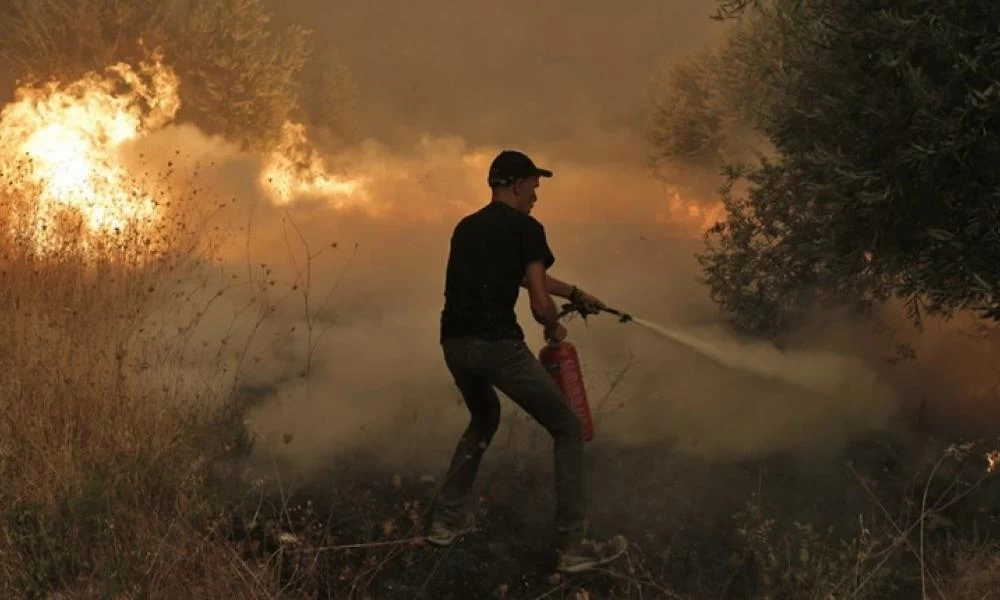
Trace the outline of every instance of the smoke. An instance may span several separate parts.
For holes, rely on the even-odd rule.
[[[189,127],[169,127],[142,140],[134,150],[149,164],[172,162],[175,180],[226,206],[207,228],[220,234],[222,267],[206,280],[198,280],[195,306],[208,305],[181,369],[189,378],[217,379],[222,393],[236,370],[243,369],[243,395],[251,400],[250,425],[260,435],[259,450],[305,468],[318,467],[331,455],[351,449],[376,452],[384,460],[408,460],[432,469],[447,454],[468,417],[441,358],[437,334],[449,237],[456,220],[489,200],[484,175],[495,148],[472,146],[458,136],[426,137],[403,152],[371,139],[329,159],[336,169],[369,182],[363,202],[354,209],[337,209],[321,199],[303,199],[278,207],[260,184],[261,159]],[[668,441],[690,452],[727,456],[831,444],[884,423],[891,412],[891,399],[875,394],[858,394],[845,401],[722,366],[611,317],[569,322],[570,338],[579,348],[597,421],[598,442],[616,445]],[[553,273],[598,295],[613,307],[684,328],[717,324],[716,311],[697,282],[694,256],[707,202],[692,198],[687,207],[635,159],[596,164],[544,148],[532,155],[557,174],[543,181],[534,215],[544,223],[557,259]],[[807,365],[815,376],[845,377],[837,357],[824,361],[821,356]],[[533,349],[543,342],[523,299],[517,310]],[[267,303],[276,310],[262,319],[257,309],[246,310],[261,283],[268,290]],[[250,272],[258,285],[229,290],[219,299],[212,298],[234,275],[244,279]],[[513,404],[505,404],[505,428],[521,415]],[[179,324],[191,314],[159,316]],[[827,425],[821,438],[813,433],[820,424]]]
[[[644,121],[645,90],[666,55],[681,55],[702,45],[719,33],[720,27],[708,18],[713,7],[699,0],[671,2],[636,0],[625,11],[616,5],[596,0],[518,0],[501,4],[455,3],[438,0],[417,4],[400,0],[390,0],[374,4],[355,0],[339,3],[334,11],[324,2],[269,2],[281,21],[308,25],[324,43],[335,47],[357,87],[359,129],[367,135],[404,149],[424,136],[461,135],[471,146],[513,145],[537,150],[542,145],[562,144],[563,156],[588,157],[603,163],[610,157],[605,137],[621,130],[637,131]]]
[[[228,377],[242,367],[252,429],[261,434],[260,448],[309,469],[340,450],[364,449],[386,460],[406,459],[436,469],[449,453],[468,416],[441,358],[437,335],[449,238],[456,220],[489,200],[484,173],[499,148],[519,147],[556,175],[542,182],[534,215],[544,224],[557,259],[552,274],[583,287],[619,309],[677,329],[712,328],[719,345],[733,344],[698,278],[699,232],[719,214],[702,172],[670,183],[656,178],[645,167],[643,92],[665,55],[687,53],[717,33],[704,3],[642,0],[625,12],[604,2],[518,2],[499,5],[452,5],[441,11],[408,2],[340,4],[334,13],[319,3],[279,3],[283,18],[306,22],[333,40],[359,86],[359,128],[368,134],[325,159],[335,172],[365,181],[364,199],[352,208],[336,209],[321,198],[302,198],[278,207],[260,185],[261,159],[189,127],[169,127],[141,141],[136,148],[149,161],[174,161],[177,180],[196,179],[210,197],[230,204],[214,223],[224,235],[222,267],[198,298],[207,301],[228,278],[250,274],[267,288],[275,312],[262,320],[248,306],[256,287],[229,290],[205,312],[192,352],[182,370],[197,377]],[[837,394],[806,389],[722,365],[610,316],[569,323],[570,338],[579,348],[596,421],[596,444],[668,443],[707,456],[745,456],[763,452],[832,446],[891,422],[899,399],[878,379],[892,373],[880,364],[885,344],[846,323],[799,339],[800,349],[816,353],[800,376],[836,378]],[[517,312],[533,349],[543,344],[523,296]],[[218,340],[226,338],[240,351],[217,354]],[[505,402],[505,428],[519,409]],[[841,369],[844,360],[862,361],[868,366]]]

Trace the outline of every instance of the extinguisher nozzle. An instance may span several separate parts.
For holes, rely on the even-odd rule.
[[[631,315],[609,307],[605,307],[599,310],[618,316],[620,321],[618,322],[625,323],[633,321],[633,317]],[[560,312],[559,317],[560,318],[575,312],[580,312],[571,302],[563,305],[562,311]],[[583,318],[587,318],[585,314]]]
[[[605,308],[604,310],[619,317],[619,322],[624,323],[630,322],[634,319],[630,314],[624,313],[615,309],[609,308]]]

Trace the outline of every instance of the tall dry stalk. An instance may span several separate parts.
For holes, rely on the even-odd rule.
[[[180,193],[173,212],[155,227],[96,238],[71,217],[41,224],[33,218],[37,199],[8,185],[18,169],[0,169],[0,250],[0,596],[29,597],[60,590],[87,596],[200,597],[270,597],[275,585],[268,571],[248,566],[221,537],[224,501],[239,501],[242,490],[218,468],[218,459],[249,443],[237,413],[224,403],[233,384],[231,377],[219,377],[229,363],[204,364],[205,351],[192,359],[190,339],[209,302],[227,290],[212,277],[212,238],[205,235],[205,225],[221,207]],[[41,252],[38,239],[59,233]],[[249,312],[248,320],[264,319],[265,309]],[[198,371],[189,370],[193,361],[201,361]]]

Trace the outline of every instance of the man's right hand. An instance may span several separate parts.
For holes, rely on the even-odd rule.
[[[567,337],[567,331],[563,325],[557,322],[552,326],[546,326],[544,333],[546,341],[552,344],[556,344],[561,342]]]

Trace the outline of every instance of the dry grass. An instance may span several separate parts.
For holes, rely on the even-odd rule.
[[[305,505],[279,482],[273,500],[243,480],[239,460],[252,444],[234,399],[242,348],[203,348],[192,342],[207,304],[236,285],[252,290],[251,277],[212,285],[212,254],[218,240],[206,234],[214,213],[227,209],[206,201],[202,190],[177,190],[171,212],[155,231],[134,231],[98,240],[79,235],[80,222],[47,223],[45,233],[60,241],[39,255],[32,196],[5,190],[3,183],[20,172],[0,170],[0,597],[205,598],[356,597],[402,582],[428,594],[470,579],[483,588],[496,584],[501,598],[537,547],[511,562],[498,562],[495,543],[510,553],[525,552],[525,539],[514,530],[494,529],[496,538],[473,540],[463,553],[434,553],[420,543],[429,494],[394,483],[366,495],[355,489],[335,498],[327,487],[316,495],[329,511]],[[844,514],[837,529],[788,522],[796,507],[778,506],[768,515],[758,502],[736,522],[737,555],[730,572],[752,581],[750,597],[877,598],[903,588],[927,598],[990,598],[996,591],[997,550],[990,544],[946,546],[938,522],[970,499],[983,481],[981,451],[968,447],[940,452],[901,490],[870,483],[870,475],[851,469],[867,518]],[[655,557],[672,549],[634,545],[625,561],[591,579],[533,582],[535,597],[571,597],[586,585],[603,585],[624,597],[695,597],[669,591],[688,582]],[[303,300],[310,349],[316,341],[310,314],[322,307],[329,292],[309,288],[312,261],[323,251],[311,251],[291,225],[289,251],[299,242],[306,260],[295,262],[295,292],[282,296],[261,279],[261,300],[242,313],[244,329],[252,332],[269,314],[277,297]],[[251,531],[234,540],[233,524]],[[738,487],[727,492],[735,498],[750,492]],[[721,581],[723,594],[741,587]],[[188,369],[195,360],[201,366],[195,378]],[[516,493],[527,497],[538,490],[530,486]]]
[[[954,573],[949,582],[950,597],[959,600],[994,600],[1000,597],[1000,549],[995,543],[983,545],[965,544],[956,552]]]
[[[0,593],[4,597],[36,597],[59,591],[75,597],[273,597],[278,589],[269,569],[246,565],[223,536],[228,506],[241,499],[235,475],[220,468],[220,459],[247,449],[250,441],[218,381],[187,378],[179,368],[198,314],[191,293],[178,293],[203,271],[206,238],[191,223],[204,222],[204,211],[179,212],[155,234],[130,233],[98,241],[74,234],[39,256],[29,198],[0,189],[0,458]],[[192,316],[184,323],[153,318],[166,313]],[[50,228],[80,229],[71,219]]]

